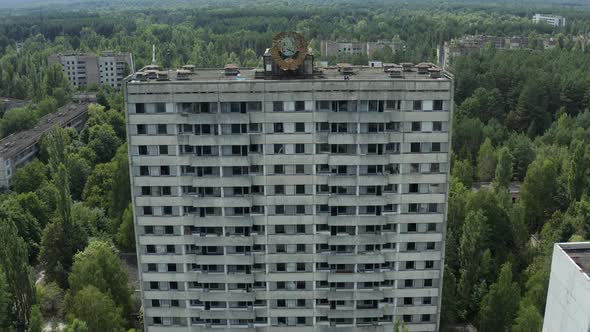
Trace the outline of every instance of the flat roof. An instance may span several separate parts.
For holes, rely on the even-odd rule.
[[[153,83],[160,83],[196,81],[264,81],[269,79],[259,78],[255,78],[256,72],[262,73],[262,69],[252,68],[239,68],[239,75],[226,75],[223,68],[213,69],[209,68],[201,69],[197,68],[191,73],[187,74],[180,69],[174,69],[164,70],[163,73],[167,74],[167,79],[164,80],[150,79],[146,81],[141,81],[134,76],[128,82],[132,84]],[[417,65],[413,66],[410,71],[402,71],[402,76],[391,78],[389,72],[385,72],[383,67],[357,66],[352,66],[352,74],[346,74],[349,81],[360,80],[423,80],[427,81],[442,80],[450,80],[451,74],[431,64],[434,70],[440,70],[440,78],[431,78],[429,73],[418,73]],[[270,80],[291,81],[330,80],[344,80],[344,74],[338,71],[338,66],[325,67],[318,68],[310,78],[294,78],[272,79]],[[145,74],[149,72],[142,69],[136,73]],[[178,79],[179,70],[183,77]]]
[[[590,242],[574,242],[572,243],[561,243],[557,244],[575,263],[586,275],[590,275]]]
[[[81,103],[79,104],[71,103],[58,109],[57,112],[48,114],[39,119],[35,127],[30,129],[12,134],[0,140],[0,158],[9,159],[15,156],[22,151],[32,145],[37,143],[41,136],[50,130],[54,125],[58,124],[62,126],[70,121],[87,112],[89,103]]]

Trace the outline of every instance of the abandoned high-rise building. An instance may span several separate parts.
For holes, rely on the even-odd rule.
[[[450,131],[453,83],[449,75],[432,64],[387,65],[383,68],[355,67],[346,64],[315,70],[312,57],[302,37],[295,33],[278,34],[263,57],[263,69],[244,69],[232,64],[217,70],[188,67],[178,70],[163,70],[152,64],[125,81],[132,192],[145,326],[147,331],[390,331],[395,321],[404,322],[410,331],[437,331],[439,326],[450,153]]]

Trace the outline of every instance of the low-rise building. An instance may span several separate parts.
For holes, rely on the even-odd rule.
[[[100,55],[83,53],[57,54],[48,57],[49,64],[61,64],[65,73],[74,87],[83,87],[91,84],[108,85],[117,88],[121,86],[121,80],[133,71],[133,62],[131,53],[115,53],[110,51],[106,51]]]
[[[539,14],[535,14],[533,17],[533,22],[536,23],[544,23],[557,27],[565,26],[566,24],[566,20],[565,18],[561,16],[547,15]]]
[[[453,58],[477,52],[487,47],[491,47],[497,49],[522,49],[527,48],[529,42],[528,37],[522,36],[502,37],[498,36],[476,35],[470,35],[444,42],[437,50],[438,65],[444,68],[448,68]]]
[[[590,331],[590,242],[578,242],[576,243],[558,243],[554,245],[549,285],[543,327],[543,332],[565,331],[572,332],[585,332]]]
[[[40,119],[35,127],[31,129],[13,134],[6,137],[0,141],[0,188],[7,188],[10,184],[10,179],[15,173],[17,168],[23,167],[34,159],[39,149],[38,144],[40,140],[53,126],[70,127],[81,130],[87,119],[88,103],[82,103],[78,104],[72,103],[62,107],[55,113],[48,114]]]

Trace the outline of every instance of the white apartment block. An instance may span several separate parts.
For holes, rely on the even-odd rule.
[[[381,68],[353,67],[345,77],[338,69],[312,70],[308,54],[299,75],[280,73],[267,51],[264,70],[239,69],[239,73],[219,70],[180,70],[156,71],[154,66],[136,74],[125,83],[131,175],[140,279],[146,331],[376,331],[392,331],[395,320],[404,321],[410,331],[437,331],[439,326],[450,154],[450,131],[453,85],[449,75],[433,67],[431,73],[407,65],[393,78]]]
[[[81,88],[91,84],[106,85],[116,88],[121,87],[122,79],[133,71],[132,57],[130,53],[115,53],[108,51],[99,56],[94,54],[58,54],[49,56],[48,59],[49,64],[61,64],[64,72],[74,87]]]
[[[533,17],[533,22],[536,23],[544,23],[557,27],[565,26],[566,24],[566,20],[564,17],[560,16],[547,15],[539,14],[535,14]]]
[[[577,243],[555,243],[553,251],[550,278],[543,327],[543,332],[563,331],[574,332],[590,332],[590,242],[579,242]]]

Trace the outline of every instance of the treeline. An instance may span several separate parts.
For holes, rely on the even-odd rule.
[[[129,174],[124,116],[121,110],[109,109],[99,105],[90,105],[89,118],[80,134],[73,129],[54,128],[42,141],[39,159],[18,170],[12,180],[11,191],[0,196],[0,319],[0,330],[18,330],[41,331],[45,321],[68,323],[66,331],[119,331],[137,326],[138,312],[126,271],[119,256],[119,251],[134,251],[135,244],[130,196]]]
[[[552,248],[555,242],[590,240],[590,196],[590,76],[584,68],[590,61],[590,55],[584,52],[558,49],[550,52],[522,51],[499,52],[492,50],[458,59],[455,64],[456,91],[455,98],[458,105],[454,117],[452,182],[450,187],[445,272],[443,292],[443,320],[447,325],[460,322],[473,322],[482,331],[540,331],[544,312]],[[517,201],[513,202],[509,190],[512,182],[522,183]],[[473,190],[474,184],[491,182],[491,186]]]

